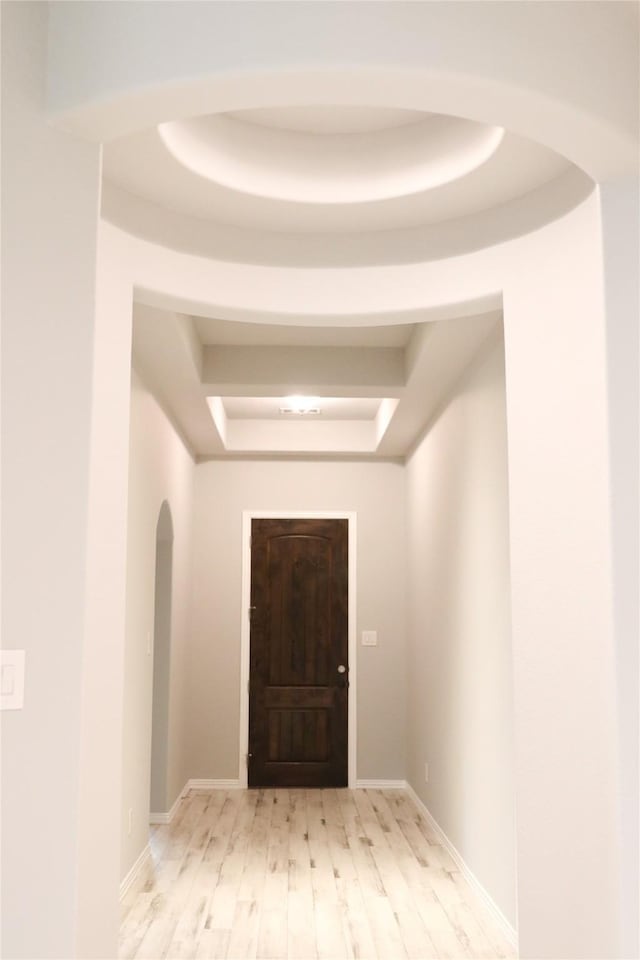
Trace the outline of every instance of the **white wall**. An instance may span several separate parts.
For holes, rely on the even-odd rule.
[[[167,796],[170,807],[190,775],[185,749],[186,732],[184,728],[188,630],[191,571],[191,536],[194,463],[189,453],[155,400],[134,371],[132,375],[126,606],[121,847],[121,877],[125,876],[148,841],[150,785],[153,660],[149,645],[153,641],[154,624],[156,553],[156,530],[162,502],[166,500],[171,511],[174,536],[173,544],[171,624],[171,675],[170,680]],[[128,833],[128,809],[132,811],[132,832]]]
[[[482,349],[452,393],[421,443],[407,462],[408,638],[408,780],[513,927],[516,921],[515,802],[509,568],[506,412],[503,340],[501,330]],[[425,784],[425,765],[429,763],[429,782]]]
[[[596,193],[570,215],[523,240],[515,276],[504,293],[509,461],[509,491],[517,804],[519,930],[524,957],[616,957],[620,950],[617,724],[612,595],[604,302],[599,202]]]
[[[623,906],[623,957],[634,958],[640,957],[639,810],[639,634],[639,451],[639,384],[638,369],[640,324],[640,284],[638,280],[638,265],[640,261],[640,206],[638,177],[608,184],[600,190],[604,253],[605,293],[607,308],[607,351],[609,410],[612,427],[609,438],[611,461],[610,471],[612,520],[614,616],[616,641],[620,781],[619,794],[622,845],[620,889]]]
[[[81,758],[81,683],[85,634],[86,573],[94,368],[96,260],[100,174],[100,148],[56,130],[43,121],[47,32],[47,4],[2,4],[2,520],[2,646],[26,651],[24,709],[2,713],[2,929],[0,953],[7,958],[75,956],[77,906],[80,884],[78,867]]]
[[[391,463],[246,460],[205,462],[196,467],[194,528],[193,611],[188,699],[190,712],[188,763],[193,778],[231,779],[239,777],[239,750],[242,510],[357,511],[357,629],[377,629],[380,643],[376,648],[358,646],[357,673],[358,740],[357,777],[365,779],[399,779],[404,777],[405,705],[404,570],[404,507],[403,466]]]

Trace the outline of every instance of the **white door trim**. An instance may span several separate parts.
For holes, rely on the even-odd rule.
[[[356,555],[357,537],[356,532],[357,514],[353,511],[284,511],[244,510],[242,516],[242,578],[240,702],[239,778],[242,786],[247,787],[248,717],[249,711],[250,633],[249,611],[250,601],[251,557],[250,547],[251,523],[252,519],[348,519],[348,640],[349,662],[348,733],[348,785],[355,788],[357,747],[356,742],[357,719],[356,678],[357,655],[356,634]]]

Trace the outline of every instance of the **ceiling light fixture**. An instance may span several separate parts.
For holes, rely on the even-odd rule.
[[[315,397],[301,396],[297,395],[284,398],[283,402],[279,409],[280,414],[313,415],[318,415],[322,412],[319,403],[319,398]]]

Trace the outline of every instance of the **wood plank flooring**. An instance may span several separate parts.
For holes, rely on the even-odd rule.
[[[514,958],[514,952],[404,791],[266,789],[262,790],[193,790],[183,799],[171,825],[154,828],[151,836],[152,860],[147,872],[126,895],[122,912],[120,958],[176,959],[220,958],[231,960],[338,960],[342,958],[378,958],[384,960],[443,958]]]

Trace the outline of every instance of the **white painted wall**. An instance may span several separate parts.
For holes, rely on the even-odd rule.
[[[597,192],[567,217],[523,241],[514,275],[504,293],[509,464],[510,536],[517,800],[519,925],[524,957],[616,957],[620,950],[619,860],[616,661],[612,612],[610,487],[601,224]]]
[[[358,647],[357,674],[358,734],[357,777],[365,779],[399,779],[404,777],[405,705],[404,571],[404,505],[403,466],[393,463],[242,460],[199,463],[196,469],[194,525],[193,612],[190,647],[188,757],[191,778],[237,779],[239,750],[242,510],[325,511],[355,511],[357,515],[357,629],[378,629],[379,647]]]
[[[96,260],[100,174],[100,149],[43,123],[47,32],[47,4],[2,4],[2,506],[2,647],[26,650],[24,709],[2,713],[2,925],[0,954],[10,958],[74,957],[80,880],[78,872],[83,648],[85,637],[86,570],[94,371]]]
[[[516,924],[515,802],[513,723],[513,692],[510,611],[506,413],[503,340],[501,329],[483,348],[454,389],[430,429],[407,462],[408,652],[408,780],[512,926]],[[429,782],[425,784],[425,765],[429,763]]]
[[[103,947],[118,933],[119,907],[110,894],[118,882],[120,866],[117,838],[120,824],[122,714],[126,573],[131,319],[132,285],[124,267],[121,252],[109,230],[99,223],[93,371],[93,394],[91,400],[91,461],[87,526],[87,563],[84,600],[85,610],[80,729],[80,780],[78,796],[77,911],[76,953],[87,958],[102,955]],[[96,869],[95,822],[115,840],[100,855],[100,868]]]
[[[171,510],[174,537],[173,541],[171,627],[171,670],[169,699],[167,800],[169,808],[191,774],[186,751],[187,732],[184,727],[187,667],[190,659],[187,652],[191,571],[191,542],[194,463],[169,421],[141,380],[134,371],[131,388],[131,410],[124,689],[124,709],[122,762],[121,878],[125,876],[148,841],[149,824],[153,661],[149,646],[153,641],[154,625],[156,554],[156,530],[162,502],[166,500]],[[132,832],[128,833],[128,809],[132,811]]]
[[[640,206],[638,177],[608,184],[600,190],[604,259],[605,294],[607,310],[607,362],[609,411],[612,427],[609,440],[611,461],[610,472],[612,520],[614,620],[615,624],[619,752],[619,789],[621,852],[620,894],[623,906],[623,956],[631,959],[640,956],[640,925],[639,736],[639,542],[639,387],[640,285],[638,274],[640,259]]]

